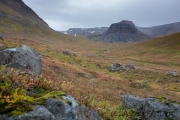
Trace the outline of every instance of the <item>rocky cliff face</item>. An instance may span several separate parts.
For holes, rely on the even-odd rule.
[[[145,40],[151,38],[147,35],[146,35],[137,29],[132,21],[122,20],[124,21],[120,21],[122,22],[112,24],[109,29],[98,38],[97,41],[110,42],[126,42],[130,41],[135,42]]]

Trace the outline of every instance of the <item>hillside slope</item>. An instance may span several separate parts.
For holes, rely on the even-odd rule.
[[[1,30],[3,26],[4,27],[9,27],[13,26],[13,24],[18,25],[18,23],[20,28],[21,25],[21,29],[23,27],[38,27],[49,28],[48,24],[41,19],[34,11],[30,8],[21,0],[0,0],[0,8]],[[18,26],[14,26],[14,27],[18,27]],[[5,25],[6,23],[6,26]]]

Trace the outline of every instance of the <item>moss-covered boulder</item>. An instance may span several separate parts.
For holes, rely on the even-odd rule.
[[[142,120],[180,120],[180,106],[179,102],[175,101],[172,101],[164,97],[155,97],[143,98],[138,96],[126,95],[121,95],[121,99],[123,104],[126,109],[136,109],[137,113],[138,113]]]

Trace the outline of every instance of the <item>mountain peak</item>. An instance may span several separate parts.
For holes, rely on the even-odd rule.
[[[109,33],[119,32],[126,33],[130,32],[131,33],[137,34],[138,33],[138,29],[136,28],[134,23],[132,21],[124,20],[123,21],[116,23],[112,24],[108,30]]]
[[[124,42],[133,41],[133,42],[137,41],[141,41],[149,38],[148,36],[144,34],[136,28],[135,24],[131,21],[126,20],[122,20],[122,21],[117,23],[111,24],[111,25],[107,31],[101,36],[97,39],[98,41],[113,42]]]

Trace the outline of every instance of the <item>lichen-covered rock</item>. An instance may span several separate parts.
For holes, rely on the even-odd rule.
[[[100,116],[95,112],[91,110],[89,110],[85,107],[77,104],[77,102],[70,96],[63,96],[64,99],[69,101],[71,103],[69,104],[61,100],[55,99],[51,99],[53,98],[48,99],[45,104],[47,109],[55,116],[56,120],[101,120]]]
[[[68,104],[60,100],[51,98],[47,100],[46,100],[45,104],[47,109],[53,114],[54,114],[55,118],[58,120],[64,120],[62,119],[67,120],[76,120],[75,108]]]
[[[176,104],[178,103],[172,101],[165,98],[158,98],[152,97],[148,98],[144,98],[136,96],[128,95],[121,95],[121,99],[123,104],[126,109],[133,109],[133,108],[137,110],[137,112],[141,118],[143,120],[176,120],[180,120],[180,104]]]
[[[20,46],[19,48],[15,48],[7,49],[0,51],[0,65],[4,65],[6,64],[10,67],[12,67],[21,71],[24,71],[25,69],[29,71],[30,72],[37,73],[35,74],[39,75],[41,74],[42,64],[41,60],[37,53],[33,50],[27,46],[25,45]]]

